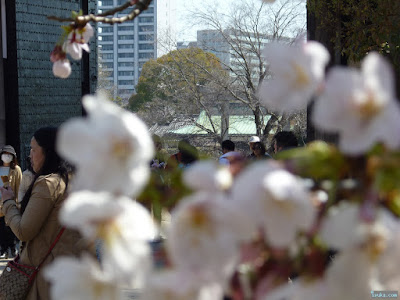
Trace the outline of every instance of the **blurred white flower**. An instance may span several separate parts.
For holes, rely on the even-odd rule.
[[[324,78],[325,68],[330,58],[329,54],[322,44],[313,41],[305,43],[298,43],[291,46],[283,44],[273,43],[267,45],[264,51],[264,55],[270,66],[270,69],[273,74],[273,79],[265,78],[259,89],[259,95],[261,103],[271,110],[279,112],[290,112],[297,110],[305,109],[307,105],[321,84]]]
[[[50,265],[44,269],[44,277],[51,283],[50,288],[51,299],[67,300],[74,299],[99,300],[120,299],[120,294],[119,289],[115,281],[106,273],[101,270],[97,262],[88,256],[83,256],[80,260],[70,257],[62,257],[58,258]]]
[[[321,300],[326,293],[324,283],[322,280],[305,280],[301,278],[294,281],[281,286],[269,292],[266,296],[265,300],[297,300],[316,299]]]
[[[71,67],[70,62],[68,59],[64,59],[62,60],[58,60],[53,63],[53,67],[52,69],[53,73],[56,77],[63,78],[68,78],[71,73]]]
[[[278,248],[287,247],[293,242],[299,230],[310,230],[313,223],[316,211],[311,200],[309,190],[303,185],[303,181],[286,171],[280,168],[273,162],[266,161],[258,163],[254,166],[248,168],[237,177],[232,189],[232,194],[233,202],[240,206],[240,211],[244,214],[248,214],[248,220],[263,228],[266,235],[266,238],[270,245]]]
[[[180,273],[175,270],[169,270],[167,271],[162,271],[158,273],[152,274],[142,294],[139,298],[139,300],[183,300],[217,300],[222,299],[223,291],[222,287],[216,283],[212,283],[202,286],[195,281],[195,278],[188,278],[187,274]]]
[[[330,295],[329,299],[366,299],[365,295],[372,290],[380,290],[393,288],[394,279],[399,281],[400,277],[400,271],[396,268],[392,267],[394,261],[399,258],[400,248],[399,238],[400,236],[400,224],[399,220],[395,219],[392,214],[384,209],[378,209],[375,221],[367,223],[360,218],[360,210],[358,206],[354,204],[352,205],[343,205],[336,210],[329,214],[322,225],[320,235],[323,241],[335,249],[340,251],[326,272],[326,283],[329,289],[328,294]],[[348,289],[353,290],[350,294]]]
[[[200,161],[195,163],[185,170],[183,177],[183,179],[186,185],[195,190],[214,191],[219,191],[228,189],[232,184],[233,179],[228,167],[222,166],[214,161]]]
[[[239,255],[239,241],[245,233],[247,225],[241,221],[240,214],[234,210],[229,201],[222,194],[214,193],[200,192],[183,199],[172,213],[171,222],[167,236],[166,243],[167,249],[173,266],[181,272],[186,273],[190,276],[194,275],[202,282],[222,282],[227,279],[232,274]]]
[[[69,34],[66,41],[64,43],[63,48],[65,49],[66,53],[70,54],[73,59],[78,60],[82,59],[82,50],[87,51],[85,52],[90,52],[89,46],[87,44],[94,33],[92,26],[88,23],[82,28],[77,28],[72,30]]]
[[[88,191],[73,192],[65,202],[60,214],[60,221],[70,228],[74,228],[80,231],[82,235],[92,240],[96,238],[103,241],[102,256],[102,263],[104,270],[110,273],[121,282],[131,286],[134,284],[140,284],[147,272],[151,267],[150,251],[148,241],[154,239],[157,233],[155,226],[151,217],[147,210],[141,205],[126,197],[115,198],[115,196],[105,193],[96,193]]]
[[[139,192],[147,181],[149,174],[149,162],[153,156],[153,142],[146,126],[136,115],[124,110],[106,99],[104,94],[99,94],[98,97],[90,96],[85,96],[82,101],[88,114],[87,118],[74,118],[61,125],[57,141],[57,149],[59,153],[76,166],[77,170],[74,180],[73,189],[89,189],[95,191],[100,191],[104,190],[113,193],[131,196]]]
[[[390,66],[386,60],[378,54],[373,52],[368,55],[362,62],[361,71],[352,68],[336,67],[332,68],[328,75],[325,89],[320,98],[316,102],[312,117],[314,124],[321,129],[331,132],[336,132],[340,134],[339,146],[342,151],[351,155],[361,154],[369,150],[375,142],[382,142],[390,148],[394,149],[400,145],[400,108],[395,98],[394,77]]]

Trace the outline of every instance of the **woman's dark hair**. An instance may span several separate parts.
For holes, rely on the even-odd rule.
[[[56,150],[56,142],[57,128],[53,127],[44,127],[39,129],[35,132],[33,136],[38,144],[42,149],[45,156],[43,165],[40,170],[36,173],[33,181],[27,191],[21,203],[21,212],[23,213],[29,201],[32,192],[33,186],[37,178],[42,175],[46,175],[55,173],[60,175],[65,182],[66,186],[68,185],[68,171],[66,167],[65,163],[57,153]]]
[[[29,156],[27,156],[25,160],[26,165],[26,169],[33,173],[34,175],[35,173],[32,167],[31,160]]]

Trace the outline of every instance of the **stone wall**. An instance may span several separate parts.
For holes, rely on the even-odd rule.
[[[16,24],[16,40],[18,83],[19,123],[20,151],[20,161],[24,167],[25,156],[29,155],[30,139],[34,131],[43,126],[57,126],[69,118],[82,115],[81,96],[88,92],[93,93],[96,85],[97,72],[96,37],[91,40],[91,56],[84,58],[90,61],[85,67],[90,70],[84,70],[84,61],[72,61],[72,75],[67,79],[58,79],[52,73],[52,64],[49,59],[50,54],[62,32],[61,25],[68,25],[54,21],[48,20],[47,16],[52,15],[69,17],[72,10],[79,11],[83,1],[69,0],[17,0],[15,4]],[[88,6],[90,14],[96,11],[96,0],[89,0]]]

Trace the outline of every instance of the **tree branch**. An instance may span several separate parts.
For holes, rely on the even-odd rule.
[[[78,25],[84,25],[90,21],[98,23],[105,23],[109,24],[122,23],[127,21],[132,20],[138,16],[142,11],[146,10],[152,1],[153,0],[138,0],[137,2],[133,1],[128,1],[122,5],[98,15],[91,14],[87,15],[78,16],[75,18],[62,18],[55,16],[50,16],[46,17],[50,20],[53,20],[61,22],[73,22]],[[114,15],[118,12],[120,12],[132,6],[136,6],[128,15],[121,17],[114,17],[110,18],[106,16]]]

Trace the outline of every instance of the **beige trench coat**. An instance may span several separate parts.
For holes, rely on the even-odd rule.
[[[58,216],[60,208],[65,197],[65,183],[58,174],[49,174],[51,175],[39,176],[34,185],[29,202],[23,215],[20,212],[13,201],[9,201],[4,204],[2,211],[4,213],[6,224],[10,226],[17,238],[26,243],[25,247],[21,254],[21,263],[34,266],[38,266],[44,257],[62,227],[58,220]],[[29,300],[45,300],[50,299],[48,282],[43,279],[43,269],[57,257],[63,255],[72,255],[77,256],[84,248],[84,243],[78,232],[66,229],[51,253],[42,266],[32,286],[27,298]]]

